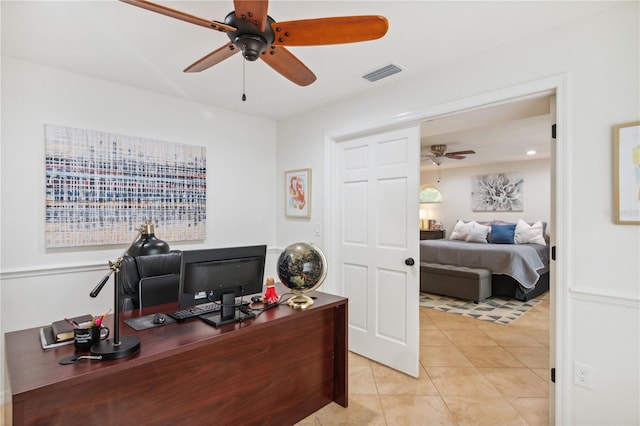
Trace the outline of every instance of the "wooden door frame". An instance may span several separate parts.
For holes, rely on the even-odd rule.
[[[324,244],[328,249],[328,264],[337,264],[332,257],[333,249],[336,243],[333,195],[336,193],[332,171],[335,163],[335,145],[343,141],[362,135],[384,131],[429,119],[430,120],[474,109],[482,108],[493,104],[510,102],[519,98],[543,94],[556,95],[556,144],[555,181],[551,182],[555,189],[554,203],[556,208],[551,217],[555,224],[555,241],[557,261],[552,261],[550,280],[556,284],[550,288],[550,296],[555,299],[554,310],[550,316],[551,323],[556,322],[550,335],[555,340],[549,344],[557,363],[549,368],[556,367],[555,400],[548,405],[555,411],[549,417],[559,423],[569,415],[563,411],[563,407],[568,407],[569,386],[571,382],[571,372],[569,368],[561,368],[568,365],[569,346],[568,337],[569,316],[567,283],[571,282],[571,270],[569,257],[562,254],[571,252],[568,224],[573,211],[570,194],[570,158],[573,142],[569,136],[571,128],[569,109],[569,75],[564,73],[549,77],[440,104],[417,109],[409,112],[403,111],[400,116],[391,115],[368,127],[363,125],[349,129],[344,129],[325,134],[324,143],[325,160],[324,164],[325,188],[323,212],[325,220],[325,233]],[[333,271],[329,268],[327,283],[332,283],[323,290],[342,295]],[[416,216],[416,229],[419,220]]]

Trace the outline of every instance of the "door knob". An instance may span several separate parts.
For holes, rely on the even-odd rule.
[[[408,266],[412,266],[416,263],[415,262],[413,258],[409,258],[405,259],[405,264]]]

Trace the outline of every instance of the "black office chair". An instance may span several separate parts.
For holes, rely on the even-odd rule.
[[[181,251],[172,251],[165,254],[151,255],[134,257],[124,256],[119,274],[120,306],[121,311],[167,303],[178,300],[179,292],[179,280],[181,260]]]

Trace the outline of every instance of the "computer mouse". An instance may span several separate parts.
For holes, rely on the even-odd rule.
[[[165,315],[161,313],[158,313],[154,315],[153,320],[152,322],[155,324],[161,324],[165,323],[166,319]]]
[[[252,295],[251,301],[255,303],[260,302],[262,301],[262,297],[258,295],[254,295],[253,297]]]

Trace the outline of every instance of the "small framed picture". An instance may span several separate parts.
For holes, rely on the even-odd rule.
[[[291,217],[310,218],[311,214],[311,169],[300,169],[285,172],[285,212],[287,217]]]
[[[616,224],[640,224],[640,121],[614,125],[614,220]]]

